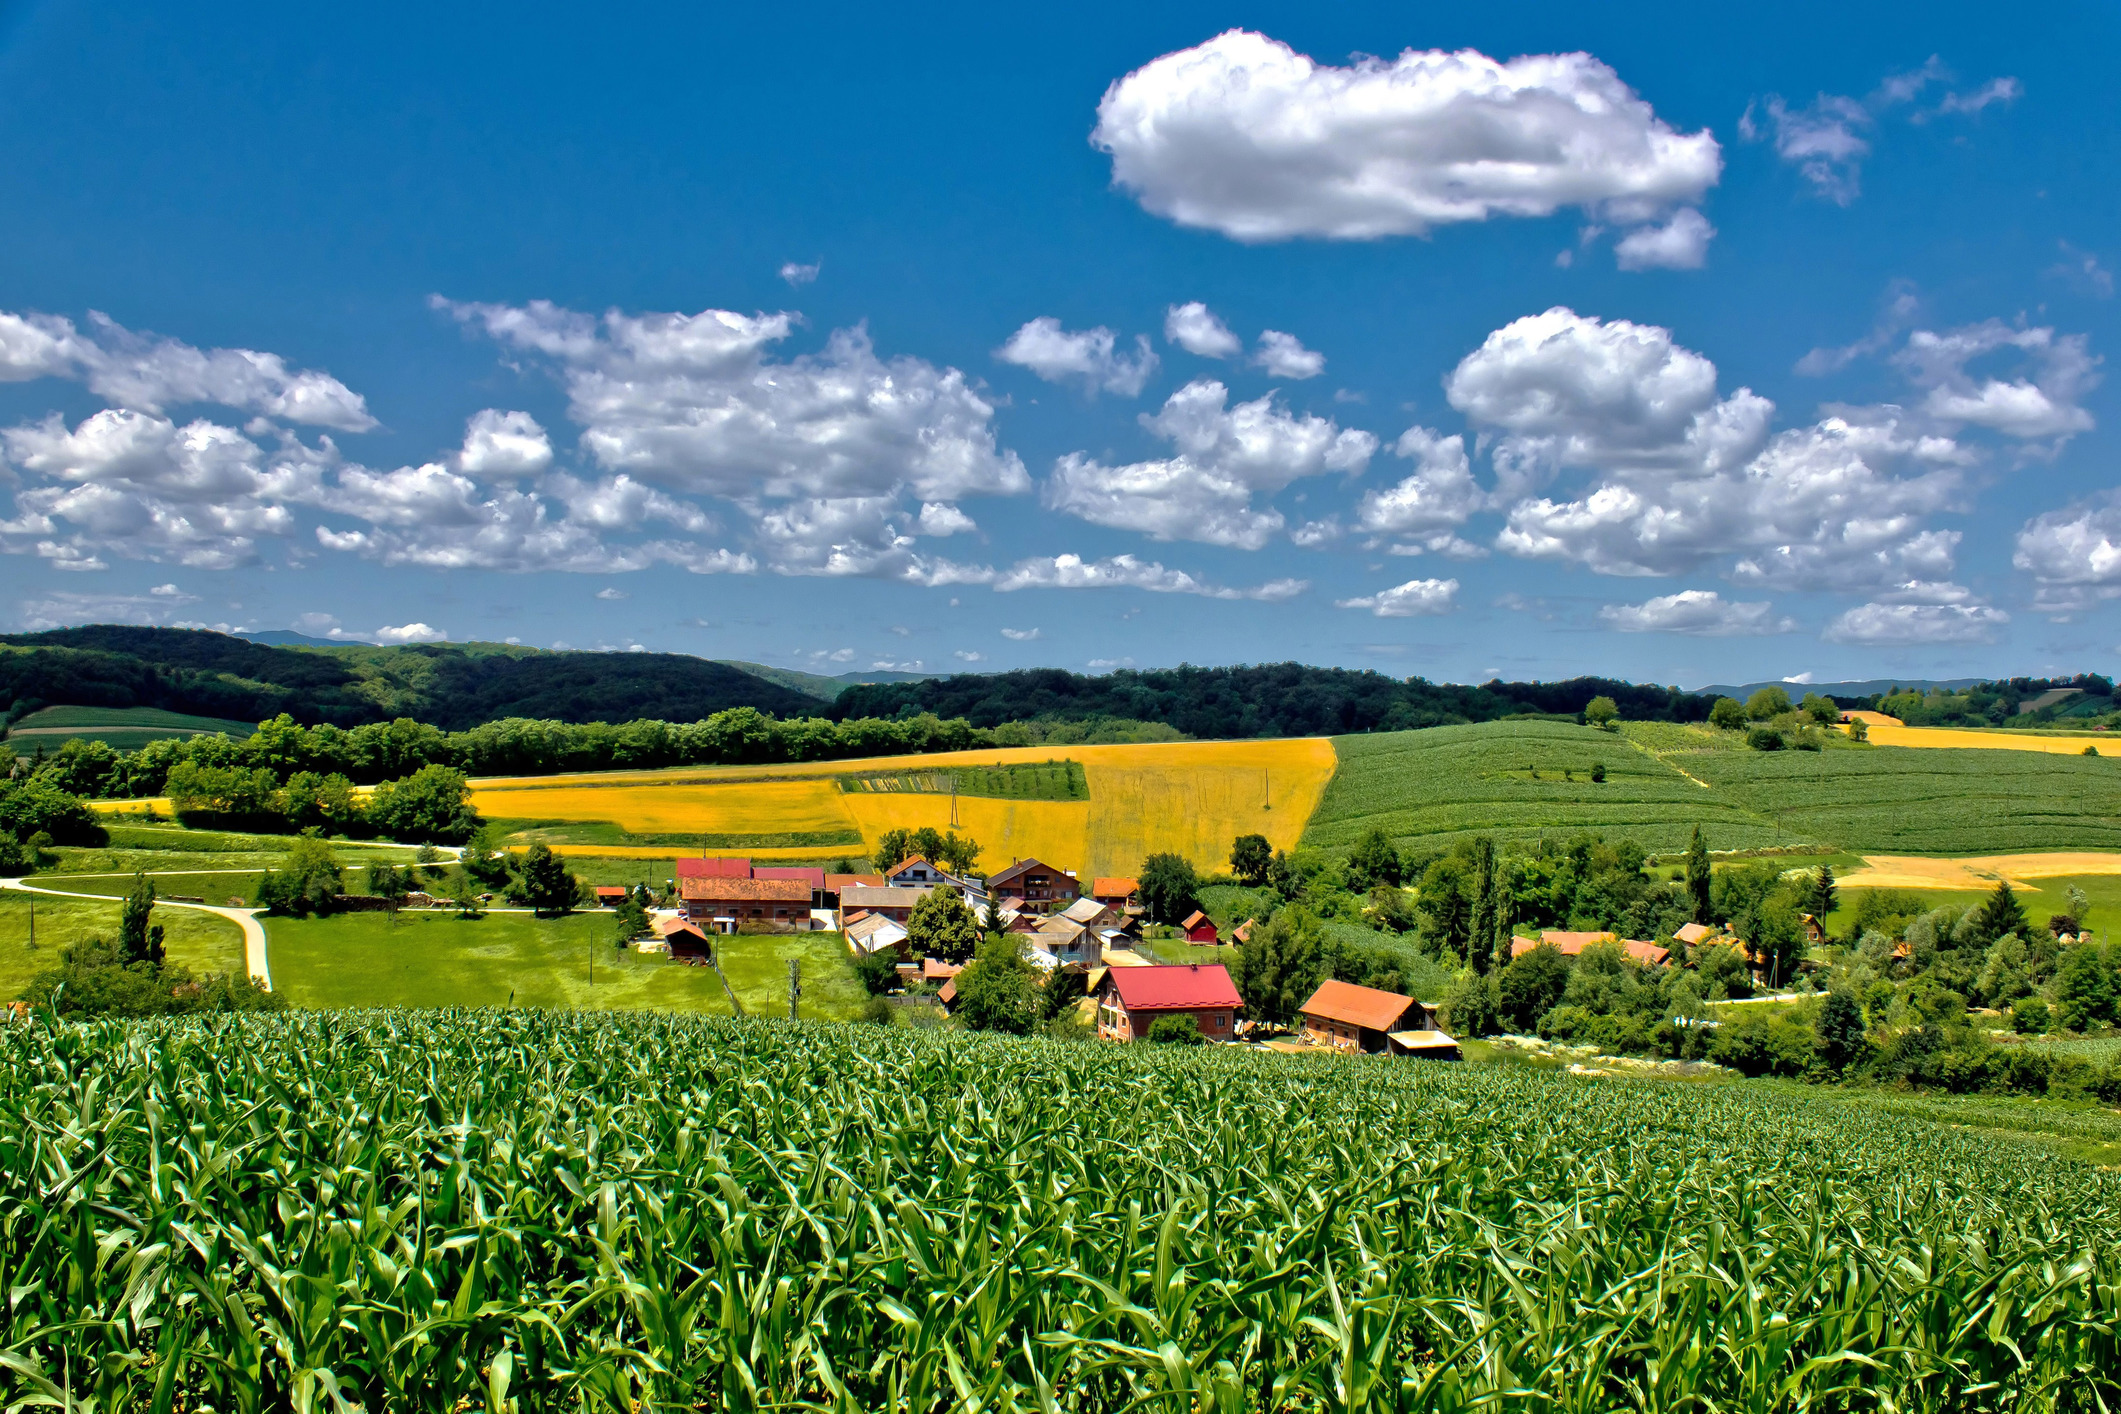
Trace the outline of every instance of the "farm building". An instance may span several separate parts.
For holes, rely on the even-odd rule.
[[[1072,963],[1095,963],[1101,952],[1100,938],[1094,930],[1062,914],[1044,919],[1036,930],[1024,935],[1026,943],[1034,951],[1034,959],[1043,965],[1060,966]]]
[[[1195,910],[1180,926],[1188,941],[1197,944],[1216,944],[1220,941],[1218,929],[1212,920],[1203,912]]]
[[[808,930],[811,926],[810,912],[812,891],[807,881],[798,880],[738,878],[724,875],[697,875],[680,877],[677,888],[686,914],[696,922],[711,925],[717,931],[729,933],[744,925],[783,931]]]
[[[1255,928],[1259,926],[1257,919],[1249,918],[1238,924],[1232,931],[1232,942],[1237,945],[1243,945],[1249,942]]]
[[[850,950],[865,955],[888,951],[904,954],[907,949],[908,932],[902,923],[878,914],[862,913],[855,917],[844,919],[843,928]]]
[[[1387,1050],[1392,1032],[1433,1030],[1435,1019],[1433,1009],[1413,998],[1392,992],[1330,979],[1323,981],[1299,1009],[1305,1038],[1316,1045],[1370,1053]]]
[[[811,890],[811,907],[822,907],[826,884],[826,872],[821,868],[814,868],[794,866],[780,866],[772,867],[760,866],[752,868],[751,877],[756,880],[797,880],[806,884]]]
[[[1674,931],[1673,938],[1690,948],[1723,936],[1723,930],[1717,926],[1700,923],[1686,923]]]
[[[1021,859],[986,880],[986,892],[1008,905],[1044,912],[1067,906],[1081,896],[1081,888],[1076,876],[1036,859]]]
[[[1139,887],[1137,879],[1129,877],[1097,877],[1093,881],[1090,897],[1116,911],[1123,911],[1137,904]]]
[[[1395,1056],[1456,1061],[1464,1059],[1462,1049],[1456,1039],[1439,1030],[1427,1029],[1392,1032],[1387,1037],[1388,1051]]]
[[[914,906],[931,892],[930,888],[856,886],[840,891],[840,916],[843,921],[857,912],[866,912],[890,918],[902,924],[907,921]]]
[[[1513,937],[1511,954],[1513,958],[1543,945],[1553,947],[1566,956],[1576,956],[1589,947],[1601,945],[1616,945],[1637,962],[1650,966],[1662,966],[1670,956],[1670,949],[1642,940],[1622,939],[1612,932],[1577,932],[1549,929],[1542,932],[1539,938]]]
[[[609,885],[594,887],[594,893],[598,907],[617,908],[624,903],[630,891],[624,886]]]
[[[712,943],[705,931],[684,915],[658,919],[653,928],[666,945],[669,954],[673,960],[705,960],[712,957]]]
[[[1093,896],[1079,899],[1061,912],[1060,917],[1090,929],[1094,929],[1123,926],[1124,921],[1119,910]]]
[[[1106,971],[1098,998],[1098,1034],[1102,1039],[1129,1042],[1145,1038],[1151,1025],[1161,1016],[1190,1016],[1203,1036],[1224,1042],[1234,1037],[1236,1014],[1243,1004],[1225,966],[1208,965],[1113,967]]]
[[[920,856],[913,856],[884,871],[885,885],[892,887],[930,887],[955,882],[954,877],[942,868]]]

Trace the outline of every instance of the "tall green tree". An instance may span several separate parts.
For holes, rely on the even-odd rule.
[[[1497,905],[1495,850],[1491,839],[1482,835],[1474,841],[1472,866],[1473,874],[1468,923],[1467,959],[1478,972],[1487,973],[1493,961],[1493,937]]]
[[[1838,1073],[1849,1070],[1861,1061],[1868,1047],[1862,1005],[1852,993],[1838,988],[1828,994],[1815,1023],[1821,1056],[1829,1068]]]
[[[1568,986],[1570,967],[1567,959],[1554,946],[1543,944],[1514,958],[1496,974],[1496,995],[1502,1022],[1518,1032],[1531,1032],[1548,1010],[1560,1003]]]
[[[1838,907],[1838,891],[1833,871],[1828,864],[1822,863],[1813,874],[1806,893],[1805,909],[1824,925],[1825,919]]]
[[[1284,905],[1264,924],[1254,928],[1247,942],[1240,945],[1231,968],[1232,978],[1251,1018],[1286,1025],[1328,973],[1323,931],[1316,916],[1300,905]]]
[[[1423,874],[1417,897],[1416,909],[1423,919],[1426,935],[1442,950],[1461,962],[1469,955],[1471,909],[1464,862],[1458,857],[1448,855],[1433,862]]]
[[[952,887],[939,887],[931,890],[915,904],[909,914],[907,925],[909,944],[916,956],[932,957],[951,962],[963,962],[972,957],[982,937],[978,922],[958,890]]]
[[[1234,840],[1230,856],[1231,867],[1241,882],[1250,887],[1259,887],[1265,883],[1272,860],[1273,852],[1269,841],[1261,834],[1254,833],[1239,836]]]
[[[1685,857],[1685,877],[1687,892],[1692,905],[1694,922],[1704,924],[1711,922],[1711,894],[1712,868],[1702,829],[1698,824],[1694,829]]]
[[[635,896],[629,893],[622,901],[615,912],[614,927],[615,943],[621,949],[634,940],[647,934],[650,930],[650,920],[646,911]]]
[[[572,910],[580,894],[579,880],[566,869],[564,860],[541,841],[531,845],[516,866],[515,893],[538,914],[563,914]]]
[[[998,1031],[1018,1035],[1030,1034],[1040,1018],[1038,992],[1029,961],[1023,955],[1022,939],[1017,935],[997,934],[980,941],[973,961],[956,977],[957,1019],[969,1029]]]
[[[1708,720],[1713,727],[1725,730],[1734,730],[1744,725],[1746,718],[1745,706],[1735,699],[1727,696],[1718,698],[1711,708]]]
[[[2113,1022],[2121,1005],[2121,982],[2117,982],[2116,970],[2105,949],[2096,943],[2082,942],[2065,948],[2056,981],[2057,1017],[2061,1025],[2071,1030],[2082,1031]]]
[[[2008,933],[2024,934],[2030,930],[2024,909],[2007,880],[2000,880],[1975,915],[1974,926],[1976,941],[1985,945]]]
[[[119,933],[121,954],[127,963],[143,963],[158,966],[164,961],[164,928],[150,922],[151,912],[157,896],[153,883],[144,872],[136,872],[132,888],[122,907]]]
[[[1378,825],[1369,830],[1350,852],[1346,867],[1348,882],[1355,891],[1365,892],[1380,885],[1397,886],[1402,882],[1404,865],[1399,851],[1383,828]]]
[[[1183,855],[1160,851],[1144,859],[1138,878],[1139,895],[1150,922],[1165,924],[1178,924],[1199,908],[1198,894],[1199,880],[1193,866]]]
[[[1792,705],[1786,691],[1778,686],[1768,686],[1759,689],[1748,698],[1745,707],[1745,715],[1753,721],[1764,721],[1792,710]]]
[[[1587,724],[1603,729],[1616,720],[1619,716],[1619,708],[1612,697],[1604,695],[1593,696],[1582,711]]]
[[[461,843],[470,839],[480,823],[469,803],[469,781],[465,773],[447,765],[427,765],[403,779],[381,783],[370,798],[367,811],[369,820],[386,835],[407,842]]]

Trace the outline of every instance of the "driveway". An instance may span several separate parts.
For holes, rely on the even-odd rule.
[[[249,975],[266,991],[272,990],[266,932],[258,916],[263,910],[180,902],[158,899],[155,906],[196,910],[224,918],[238,925],[244,937],[246,966]],[[34,894],[121,904],[123,900],[107,895],[78,893],[34,885],[21,878],[0,878],[0,887]]]

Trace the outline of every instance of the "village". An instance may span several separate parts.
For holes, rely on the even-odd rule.
[[[1090,1036],[1116,1043],[1181,1040],[1193,1044],[1248,1044],[1283,1052],[1323,1051],[1460,1061],[1464,1047],[1438,1023],[1440,1000],[1329,977],[1319,981],[1287,1025],[1256,1019],[1224,962],[1163,960],[1158,944],[1195,953],[1244,946],[1259,923],[1249,918],[1225,932],[1198,907],[1174,925],[1151,925],[1137,878],[1093,877],[1086,889],[1077,873],[1036,858],[1018,859],[984,878],[914,854],[878,873],[837,873],[821,867],[756,865],[746,857],[679,857],[662,906],[647,910],[648,929],[632,946],[682,964],[713,966],[717,936],[836,931],[845,941],[852,961],[882,976],[893,999],[959,1011],[959,980],[971,964],[962,936],[966,923],[976,920],[978,934],[1007,941],[1038,987],[1072,1009]],[[1663,944],[1611,932],[1546,928],[1510,937],[1512,960],[1543,946],[1572,961],[1591,948],[1610,948],[1641,967],[1663,969],[1679,950],[1734,941],[1717,926],[1689,922]],[[960,945],[939,947],[923,930],[923,912],[959,919]],[[617,907],[634,895],[622,885],[596,888],[598,903]],[[1806,933],[1819,937],[1817,920],[1804,914]]]

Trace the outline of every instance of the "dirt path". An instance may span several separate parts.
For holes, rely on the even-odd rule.
[[[244,935],[246,971],[266,991],[272,990],[266,932],[257,915],[261,910],[180,902],[158,899],[157,906],[190,909],[222,917],[236,924]],[[106,895],[77,893],[34,885],[21,878],[0,879],[0,887],[41,895],[122,904],[122,899]]]

